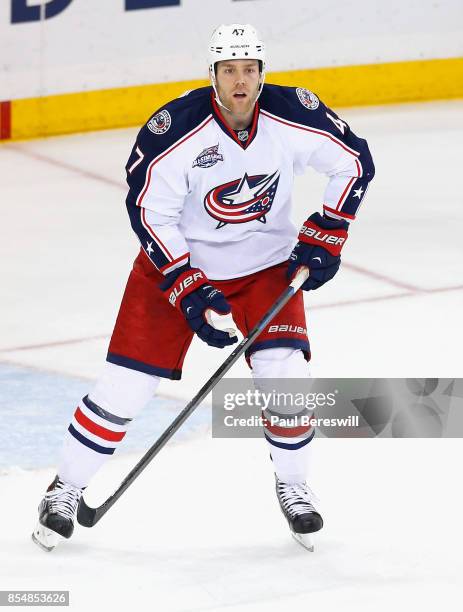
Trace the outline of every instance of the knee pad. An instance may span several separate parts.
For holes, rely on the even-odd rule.
[[[250,358],[253,377],[257,379],[262,378],[306,378],[310,376],[310,372],[308,363],[305,358],[302,350],[288,347],[279,347],[259,350],[253,353]]]
[[[137,415],[152,398],[155,393],[160,381],[159,377],[106,362],[104,372],[89,395],[89,398],[100,407],[114,415],[125,418],[132,418]]]

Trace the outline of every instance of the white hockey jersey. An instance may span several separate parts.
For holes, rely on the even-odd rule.
[[[143,248],[155,266],[165,274],[190,260],[192,266],[202,269],[209,278],[219,280],[241,277],[282,262],[288,258],[297,238],[297,231],[290,219],[290,213],[294,174],[302,174],[308,166],[329,176],[322,205],[325,216],[352,221],[374,174],[374,167],[366,141],[354,135],[347,124],[321,102],[316,95],[306,89],[265,85],[254,111],[252,123],[247,130],[232,131],[224,121],[211,87],[200,88],[170,102],[152,116],[139,133],[126,167],[129,187],[127,206],[133,228]]]

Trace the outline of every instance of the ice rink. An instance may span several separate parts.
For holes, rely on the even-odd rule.
[[[39,499],[53,475],[54,456],[38,450],[57,447],[77,401],[100,372],[122,294],[138,245],[125,209],[125,166],[137,129],[124,129],[0,145],[1,260],[2,274],[0,333],[0,408],[7,417],[0,448],[0,589],[70,589],[71,608],[178,611],[275,611],[297,609],[370,611],[391,609],[456,610],[461,607],[461,488],[458,484],[463,455],[461,440],[317,440],[313,484],[321,499],[326,521],[313,554],[306,553],[291,540],[276,502],[266,448],[261,440],[211,440],[206,419],[199,416],[189,434],[168,446],[112,511],[93,530],[77,529],[74,538],[47,556],[29,541]],[[376,164],[376,176],[350,233],[339,275],[325,287],[305,295],[314,377],[462,377],[463,244],[463,198],[459,185],[463,152],[463,101],[344,110],[338,111],[357,134],[367,139]],[[87,494],[96,504],[109,494],[157,434],[148,428],[160,425],[155,409],[171,415],[190,398],[228,354],[194,341],[180,382],[162,381],[159,402],[153,402],[143,428],[146,438],[125,449],[97,477]],[[294,185],[294,220],[297,225],[321,206],[325,178],[310,171]],[[249,377],[244,360],[233,367],[228,377]]]

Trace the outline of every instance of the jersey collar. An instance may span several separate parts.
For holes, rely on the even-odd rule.
[[[257,129],[259,112],[259,106],[257,100],[255,105],[250,129],[248,139],[244,142],[240,140],[234,130],[229,127],[222,114],[220,108],[215,99],[214,93],[212,90],[211,95],[212,113],[214,118],[224,132],[236,142],[241,148],[246,149],[254,139],[257,133]]]

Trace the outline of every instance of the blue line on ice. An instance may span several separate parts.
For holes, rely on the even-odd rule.
[[[43,372],[19,366],[0,364],[0,415],[1,419],[0,438],[0,468],[15,466],[27,469],[52,466],[56,464],[63,437],[78,403],[94,384],[87,380],[66,375]],[[135,452],[147,450],[157,437],[168,425],[185,405],[184,401],[157,397],[150,402],[132,424],[117,453]],[[204,430],[210,423],[210,410],[203,405],[192,415],[175,436],[173,440],[181,440],[190,436],[198,429]]]

